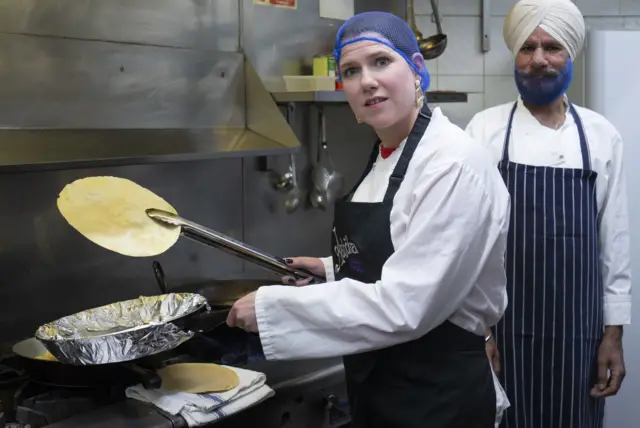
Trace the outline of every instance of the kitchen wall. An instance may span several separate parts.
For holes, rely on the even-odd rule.
[[[305,203],[292,215],[284,210],[285,195],[272,190],[270,173],[258,170],[256,159],[247,158],[26,173],[0,173],[0,316],[0,344],[29,335],[38,324],[89,307],[157,291],[151,269],[151,260],[126,258],[104,250],[88,242],[69,227],[56,211],[55,198],[64,185],[81,176],[104,174],[130,178],[169,199],[185,216],[277,255],[325,255],[329,250],[332,210],[320,211]],[[68,64],[82,69],[74,76],[99,88],[112,84],[110,70],[98,70],[78,46],[91,50],[92,44],[116,53],[123,49],[182,51],[236,50],[242,42],[252,63],[263,77],[278,75],[283,59],[324,52],[330,46],[341,21],[319,18],[318,0],[301,0],[296,11],[254,5],[251,0],[196,0],[177,2],[170,0],[115,0],[107,2],[79,2],[72,0],[0,0],[0,66],[0,110],[0,121],[14,115],[25,99],[12,83],[17,70],[37,77],[38,88],[53,96],[31,102],[23,112],[36,123],[41,112],[65,110],[65,100],[77,97],[80,85],[52,77],[63,76]],[[492,50],[484,55],[480,48],[480,0],[440,0],[444,30],[450,37],[448,49],[441,58],[427,63],[433,75],[433,89],[468,91],[470,102],[440,105],[454,121],[463,127],[472,115],[486,106],[513,99],[515,94],[510,75],[510,56],[501,39],[502,19],[512,1],[492,1]],[[243,276],[264,277],[264,273],[220,252],[183,240],[160,258],[171,283],[197,282]],[[326,105],[328,145],[337,168],[345,174],[348,187],[358,178],[374,138],[371,128],[357,124],[347,104]],[[299,104],[292,125],[304,147],[297,156],[303,191],[307,189],[317,143],[317,110],[312,106]],[[640,18],[632,18],[631,0],[608,1],[600,17],[588,17],[590,25],[640,25]],[[404,0],[355,0],[356,11],[385,10],[404,16]],[[428,0],[416,0],[419,24],[424,34],[435,34]],[[168,90],[161,72],[143,76],[147,90],[155,83],[159,92]],[[269,157],[269,167],[282,174],[288,168],[288,156]],[[136,80],[119,89],[136,100],[149,94],[135,92]],[[84,113],[93,118],[103,113],[101,103],[93,103]],[[35,49],[20,49],[22,39]],[[628,16],[605,15],[623,10]],[[244,21],[239,23],[236,15],[242,10]],[[75,61],[59,61],[61,54]],[[33,64],[32,68],[5,65]],[[592,9],[601,3],[591,0]],[[135,126],[136,115],[128,117]]]
[[[513,58],[503,42],[502,29],[505,15],[516,0],[490,0],[490,52],[483,53],[481,47],[481,0],[439,0],[438,6],[443,17],[442,24],[443,32],[447,34],[449,39],[447,51],[439,58],[426,63],[433,77],[432,89],[465,91],[469,93],[468,104],[443,104],[442,108],[458,126],[465,126],[475,113],[485,108],[514,100],[517,93],[512,76]],[[609,29],[640,29],[640,0],[574,0],[584,15],[588,28]],[[432,18],[430,0],[415,0],[416,18],[418,26],[424,35],[436,34],[436,26]],[[574,92],[569,95],[580,104],[584,93],[580,90],[575,91],[580,84],[580,76],[576,76]]]

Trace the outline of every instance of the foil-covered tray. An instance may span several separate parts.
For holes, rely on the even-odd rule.
[[[199,294],[185,293],[170,293],[156,296],[144,296],[91,309],[67,316],[41,326],[36,331],[35,336],[60,362],[75,365],[94,365],[129,361],[175,348],[194,336],[193,332],[184,330],[172,322],[196,312],[207,305],[206,299]]]

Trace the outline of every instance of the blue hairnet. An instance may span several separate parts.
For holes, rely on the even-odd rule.
[[[420,77],[422,90],[426,92],[430,84],[430,76],[425,66],[421,71],[416,67],[411,58],[415,53],[420,53],[416,38],[410,27],[404,20],[390,13],[373,11],[357,14],[348,20],[342,25],[337,33],[334,54],[337,66],[338,79],[341,79],[339,68],[340,57],[342,48],[349,44],[365,40],[371,41],[382,44],[392,49],[399,54]],[[362,37],[362,33],[378,33],[382,38],[372,36]]]

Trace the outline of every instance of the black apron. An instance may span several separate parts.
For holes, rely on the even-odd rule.
[[[499,168],[511,196],[511,216],[506,257],[509,305],[495,332],[501,356],[501,381],[511,404],[504,417],[502,428],[601,428],[603,423],[604,399],[594,399],[589,394],[595,381],[596,359],[603,332],[603,288],[598,249],[598,213],[596,195],[596,172],[592,170],[589,151],[582,122],[574,107],[569,107],[578,130],[583,163],[583,169],[544,167],[513,163],[509,159],[509,145],[516,102],[510,114]]]
[[[490,365],[486,355],[484,339],[447,321],[419,339],[384,349],[343,357],[352,419],[351,428],[494,428],[496,399]],[[380,279],[383,265],[394,251],[390,231],[390,215],[394,197],[402,182],[413,154],[430,122],[431,113],[425,105],[416,121],[390,179],[383,203],[359,203],[349,202],[354,192],[370,171],[379,153],[379,142],[375,145],[364,174],[351,192],[335,205],[332,251],[336,280],[348,277],[371,285]]]

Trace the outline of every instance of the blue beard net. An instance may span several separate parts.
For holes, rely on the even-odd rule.
[[[337,75],[338,81],[342,79],[339,69],[340,58],[342,48],[350,44],[362,41],[370,41],[382,44],[397,52],[420,77],[421,91],[426,92],[430,84],[430,76],[425,66],[422,70],[418,69],[411,59],[413,55],[420,52],[414,33],[406,22],[400,18],[390,13],[373,11],[357,14],[348,20],[342,25],[337,33],[335,47],[333,52],[337,66]],[[376,39],[375,34],[381,35]],[[368,33],[368,36],[361,36]]]
[[[516,85],[523,100],[537,106],[544,106],[550,104],[564,94],[569,87],[573,76],[573,66],[572,61],[570,58],[566,65],[558,72],[552,76],[529,76],[515,68],[514,72]]]

